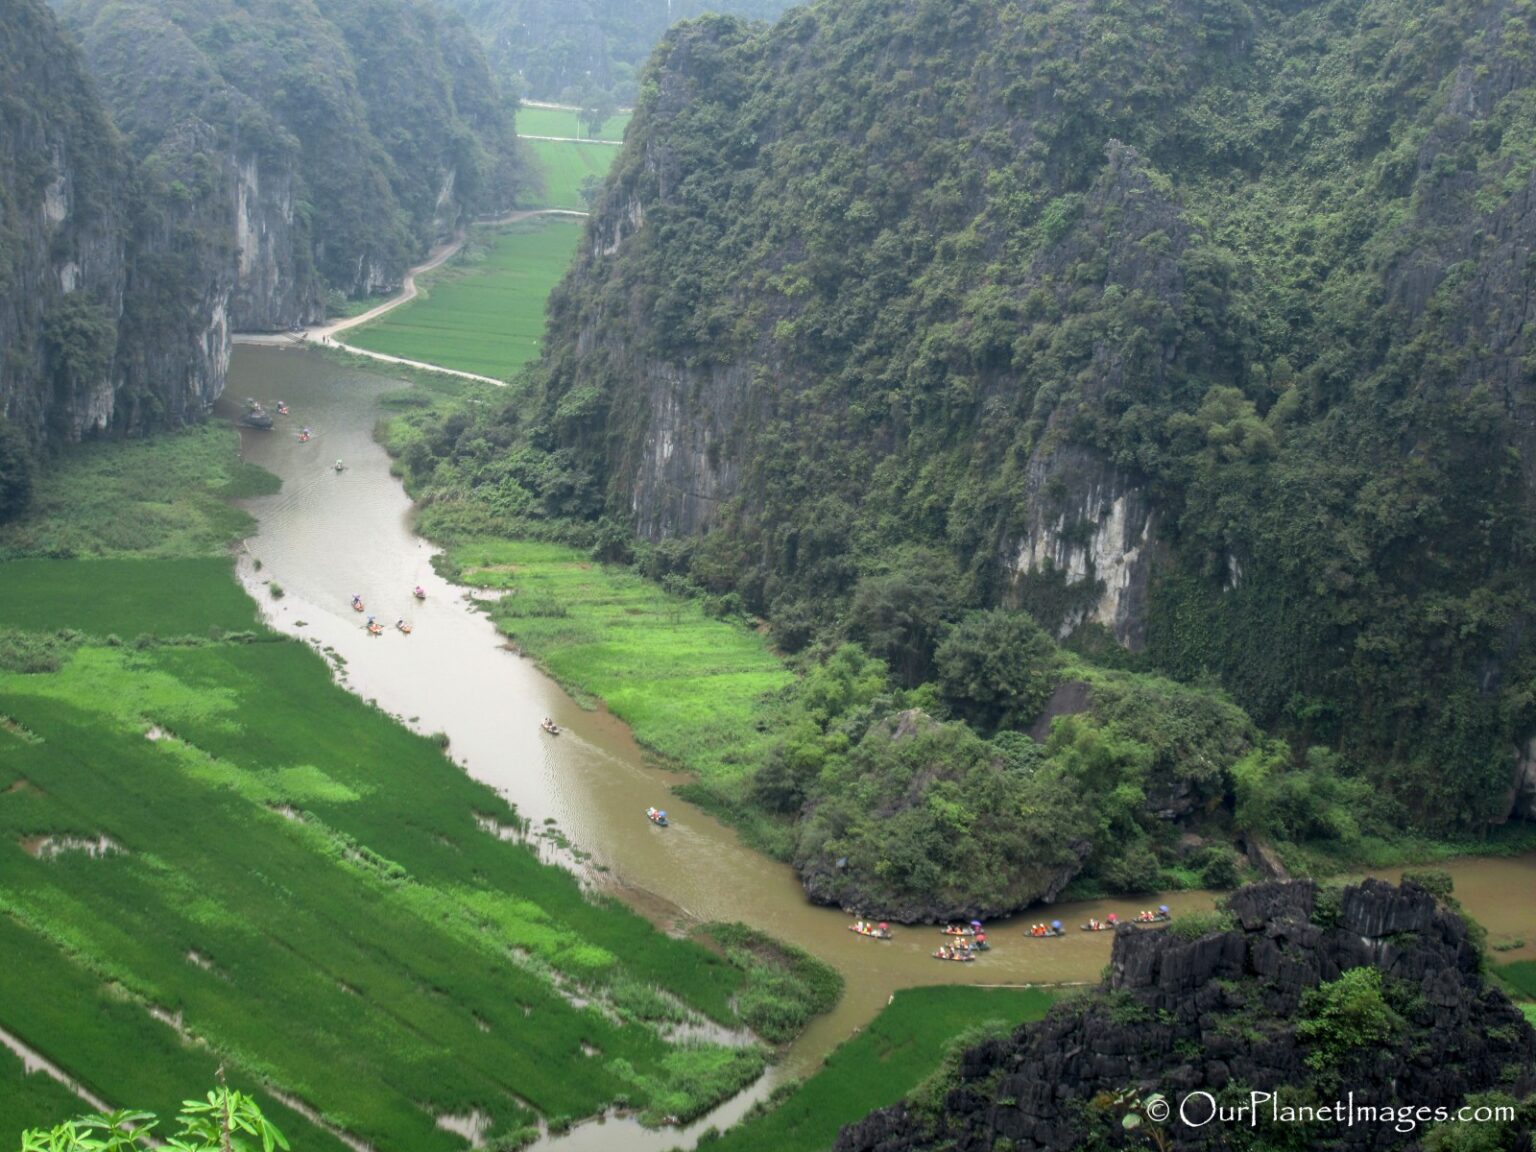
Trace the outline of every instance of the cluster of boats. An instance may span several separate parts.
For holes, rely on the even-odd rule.
[[[968,925],[950,924],[939,930],[941,934],[949,938],[949,942],[941,946],[932,955],[935,959],[952,962],[973,962],[981,952],[989,951],[990,947],[984,927],[980,921],[973,920]]]
[[[991,950],[983,923],[973,919],[968,924],[952,923],[938,929],[947,942],[931,954],[934,959],[952,962],[972,962],[980,953]],[[1155,910],[1144,910],[1127,921],[1112,913],[1104,920],[1092,919],[1079,927],[1083,931],[1103,931],[1115,929],[1122,924],[1141,925],[1163,923],[1172,919],[1171,912],[1167,905],[1161,905]],[[886,921],[877,922],[861,918],[847,927],[850,932],[872,939],[891,940],[894,934]],[[1030,939],[1063,937],[1067,929],[1060,920],[1033,924],[1025,935]]]
[[[1112,931],[1124,924],[1150,924],[1163,923],[1171,920],[1171,911],[1167,905],[1161,905],[1155,910],[1143,910],[1128,920],[1121,920],[1117,914],[1111,913],[1103,920],[1091,918],[1087,923],[1080,925],[1080,931],[1091,932]]]
[[[382,635],[386,627],[372,615],[367,615],[365,625],[366,631],[371,635],[375,636]],[[366,611],[366,606],[361,594],[354,594],[351,601],[351,607],[353,611],[361,614]],[[414,627],[402,617],[397,619],[394,625],[395,629],[405,635],[410,635]],[[413,593],[416,599],[425,600],[425,591],[418,585]]]

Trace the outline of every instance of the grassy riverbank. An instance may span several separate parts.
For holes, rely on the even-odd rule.
[[[891,1003],[868,1027],[834,1051],[819,1071],[710,1145],[711,1152],[823,1152],[831,1147],[840,1128],[876,1109],[894,1104],[938,1071],[948,1047],[991,1021],[1004,1028],[1041,1018],[1055,1000],[1051,992],[1040,989],[992,989],[973,987],[927,987],[899,992]]]
[[[384,1148],[457,1150],[461,1139],[436,1126],[435,1116],[484,1112],[498,1138],[520,1140],[539,1118],[583,1117],[621,1099],[653,1118],[695,1115],[760,1072],[763,1049],[667,1043],[658,1028],[686,1017],[736,1026],[758,987],[793,1001],[797,989],[722,950],[669,938],[617,902],[585,898],[571,874],[542,864],[517,841],[518,818],[494,791],[464,776],[436,747],[335,685],[320,653],[262,628],[222,554],[228,531],[250,526],[221,496],[257,477],[232,465],[234,433],[212,427],[183,436],[78,453],[44,479],[38,513],[0,533],[10,557],[39,542],[84,556],[102,507],[138,502],[152,522],[175,526],[173,539],[109,540],[110,558],[12,559],[0,567],[0,947],[9,975],[0,985],[0,1024],[108,1101],[169,1112],[223,1060],[236,1084],[254,1086],[298,1147],[336,1152],[340,1145],[280,1100],[300,1098],[337,1127]],[[0,1079],[0,1123],[48,1124],[60,1094],[18,1076]],[[142,478],[181,467],[192,452],[224,460],[205,477],[145,490]],[[79,518],[64,493],[89,494]]]
[[[495,378],[506,378],[537,355],[544,322],[545,301],[567,267],[581,235],[581,223],[567,219],[538,217],[479,238],[465,254],[432,277],[419,298],[372,323],[346,333],[346,342],[369,350]]]
[[[564,545],[514,540],[478,539],[453,546],[446,555],[450,577],[474,587],[506,591],[489,609],[494,622],[555,678],[580,697],[601,699],[653,752],[708,779],[735,780],[760,758],[767,737],[755,725],[764,697],[791,684],[792,676],[756,632],[706,616],[699,602],[674,596],[627,569],[594,563],[586,553]]]

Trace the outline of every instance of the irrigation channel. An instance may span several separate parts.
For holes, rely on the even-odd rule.
[[[1076,926],[1089,918],[1134,911],[1131,900],[1065,905],[988,926],[993,949],[974,964],[944,964],[929,957],[940,938],[933,928],[898,928],[893,942],[870,941],[847,931],[849,915],[810,904],[791,869],[744,846],[732,830],[669,793],[681,776],[649,766],[625,726],[603,711],[584,710],[530,661],[515,654],[462,589],[439,578],[431,567],[432,546],[413,534],[411,504],[374,437],[381,394],[401,388],[400,382],[305,351],[243,346],[235,351],[226,396],[288,401],[293,414],[269,432],[242,430],[244,456],[282,477],[281,493],[246,502],[260,526],[241,556],[240,576],[277,629],[338,652],[345,659],[344,684],[420,731],[448,733],[451,754],[470,774],[500,790],[536,828],[550,818],[620,895],[664,926],[696,920],[739,920],[805,948],[842,971],[847,990],[836,1010],[813,1023],[761,1082],[685,1130],[648,1131],[625,1119],[585,1125],[540,1144],[544,1150],[650,1152],[692,1144],[709,1125],[725,1128],[784,1078],[809,1075],[832,1048],[869,1021],[897,989],[931,983],[1021,984],[1097,982],[1110,953],[1110,934],[1081,933]],[[1492,930],[1536,941],[1536,859],[1456,861],[1458,893]],[[386,625],[404,616],[415,631],[369,637],[348,602],[355,592]],[[1161,897],[1177,915],[1213,906],[1213,894],[1193,890]],[[1029,939],[1027,923],[1046,917],[1066,923],[1064,939]],[[653,828],[643,814],[653,803],[670,811],[672,827]],[[538,724],[548,714],[566,731],[552,738]],[[261,585],[280,582],[286,595],[274,602]],[[303,424],[315,433],[301,444],[294,433]],[[428,595],[418,604],[410,593],[419,583]],[[239,406],[226,398],[220,410],[233,416]]]

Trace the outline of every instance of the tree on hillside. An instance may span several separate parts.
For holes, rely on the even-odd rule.
[[[1027,613],[1002,609],[971,612],[945,633],[935,655],[938,682],[945,700],[961,715],[987,729],[1028,725],[1040,711],[1055,685],[1056,645]]]
[[[888,572],[864,577],[855,590],[849,613],[849,634],[885,662],[905,687],[914,687],[928,678],[940,633],[959,611],[958,572],[951,558],[932,549],[914,548],[901,555]]]

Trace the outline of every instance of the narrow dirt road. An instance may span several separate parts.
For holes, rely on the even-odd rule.
[[[418,296],[417,277],[439,267],[454,256],[463,246],[465,238],[461,233],[455,239],[432,250],[425,262],[408,270],[396,295],[361,314],[306,328],[302,333],[282,334],[234,334],[234,343],[274,345],[311,343],[325,347],[333,347],[382,362],[417,368],[500,386],[506,383],[502,380],[429,363],[388,355],[346,343],[336,338],[339,334],[375,320],[408,303]],[[585,217],[587,213],[562,209],[521,210],[485,223],[492,226],[508,224],[539,216]]]

